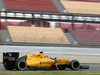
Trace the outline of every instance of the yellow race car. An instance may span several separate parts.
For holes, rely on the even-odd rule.
[[[65,70],[66,68],[70,68],[72,70],[87,69],[89,69],[89,66],[83,65],[85,66],[80,65],[79,61],[78,60],[74,60],[70,61],[69,59],[64,59],[50,58],[52,57],[49,58],[48,56],[44,56],[43,52],[37,53],[31,53],[19,58],[17,57],[19,57],[19,53],[11,52],[6,52],[8,53],[3,53],[3,64],[5,68],[5,69],[10,70],[16,69],[19,70],[34,69],[43,69],[58,70]]]

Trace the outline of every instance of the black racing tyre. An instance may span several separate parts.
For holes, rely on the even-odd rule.
[[[27,64],[26,63],[27,56],[22,56],[24,57],[21,57],[16,60],[15,67],[17,70],[25,70],[27,68]]]
[[[66,65],[58,65],[58,69],[61,70],[65,70],[66,69]]]
[[[71,70],[79,70],[80,68],[80,64],[78,60],[73,60],[70,62],[70,66]]]
[[[26,61],[22,60],[21,61],[17,61],[16,64],[16,69],[19,70],[25,70],[27,67]]]

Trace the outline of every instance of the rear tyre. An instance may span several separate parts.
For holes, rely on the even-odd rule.
[[[59,65],[58,68],[60,70],[65,70],[66,69],[66,65]]]
[[[75,60],[73,60],[70,62],[70,66],[71,70],[79,70],[80,69],[80,65],[79,61]]]
[[[16,62],[16,69],[21,70],[25,70],[27,67],[27,65],[25,61],[20,61]]]

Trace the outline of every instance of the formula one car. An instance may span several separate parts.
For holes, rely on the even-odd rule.
[[[34,69],[41,69],[45,68],[43,69],[58,70],[65,70],[66,68],[70,68],[72,70],[87,69],[89,69],[89,66],[83,65],[85,66],[80,65],[79,61],[78,60],[74,60],[70,61],[69,59],[64,59],[50,58],[48,56],[44,56],[43,52],[37,53],[31,53],[19,58],[17,57],[19,57],[19,53],[13,52],[6,52],[8,53],[3,53],[3,64],[5,68],[5,69],[10,70],[16,69],[19,70]]]

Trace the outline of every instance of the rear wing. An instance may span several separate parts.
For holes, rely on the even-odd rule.
[[[5,52],[7,53],[3,53],[3,62],[4,60],[13,61],[17,61],[15,60],[19,57],[19,53],[17,52]]]
[[[18,52],[5,52],[7,53],[3,53],[3,63],[4,67],[8,70],[10,70],[14,69],[17,58],[18,60],[19,54]]]

